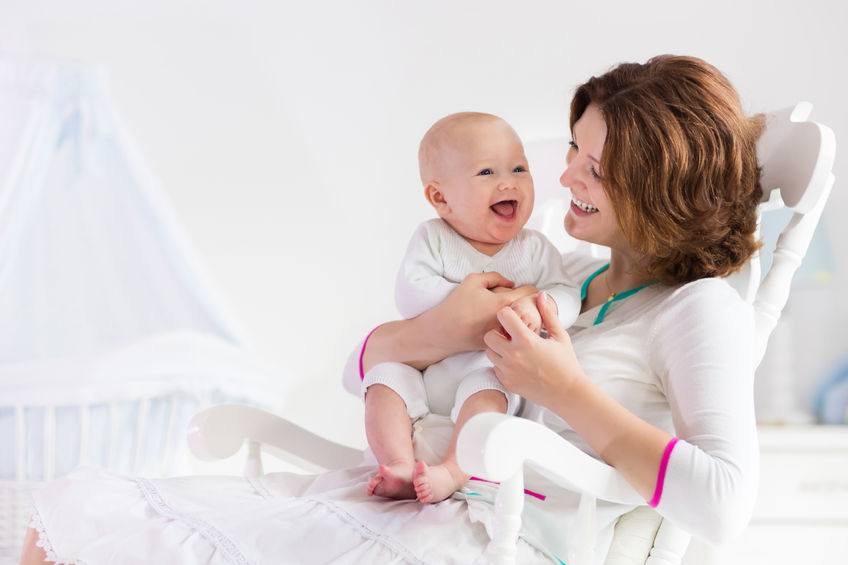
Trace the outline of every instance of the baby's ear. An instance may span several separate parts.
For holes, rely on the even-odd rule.
[[[441,191],[437,182],[431,180],[425,187],[425,196],[427,200],[436,210],[440,214],[449,211],[449,207],[444,197],[444,195]]]

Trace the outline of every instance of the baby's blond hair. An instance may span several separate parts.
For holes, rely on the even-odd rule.
[[[419,171],[422,183],[425,185],[432,180],[437,173],[442,160],[441,155],[444,151],[452,148],[451,144],[456,142],[454,135],[458,129],[465,125],[487,121],[498,121],[510,126],[501,118],[492,114],[477,112],[458,112],[444,117],[434,123],[424,135],[419,146]]]

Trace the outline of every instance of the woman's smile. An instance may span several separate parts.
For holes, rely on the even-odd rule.
[[[577,208],[577,210],[587,213],[595,213],[599,211],[598,208],[588,203],[582,201],[576,198],[572,197],[572,208]]]

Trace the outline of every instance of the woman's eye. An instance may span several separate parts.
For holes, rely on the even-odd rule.
[[[487,168],[482,170],[477,174],[482,175],[489,175],[493,174],[493,171],[491,169]]]
[[[572,140],[568,141],[569,147],[567,161],[568,163],[568,156],[572,155],[578,151],[578,147],[576,143]],[[601,181],[601,176],[593,165],[589,170],[590,173],[593,178],[598,181]]]

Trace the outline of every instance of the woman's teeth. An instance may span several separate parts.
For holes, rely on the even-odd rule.
[[[572,202],[578,206],[582,211],[589,213],[598,212],[598,208],[592,205],[575,198],[572,198]]]

